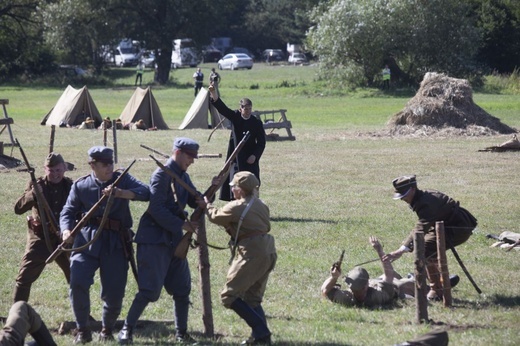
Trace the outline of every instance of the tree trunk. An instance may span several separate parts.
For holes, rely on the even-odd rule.
[[[157,67],[154,78],[155,82],[159,84],[166,84],[169,80],[169,75],[171,67],[171,52],[172,54],[171,48],[167,49],[161,49],[161,53],[157,55]]]

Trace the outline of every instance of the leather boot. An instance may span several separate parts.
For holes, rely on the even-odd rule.
[[[118,334],[118,343],[122,345],[133,344],[133,328],[129,326],[125,323],[123,327]]]
[[[426,269],[428,279],[430,283],[430,290],[427,295],[427,300],[438,301],[442,300],[443,296],[443,290],[441,282],[441,275],[438,268],[437,264],[433,262],[428,262]]]
[[[43,321],[39,329],[31,334],[34,340],[36,345],[43,346],[55,346],[57,345],[53,339],[48,329],[45,324]]]
[[[242,299],[238,298],[231,304],[230,308],[234,311],[251,327],[252,330],[253,342],[254,345],[256,341],[270,340],[270,336],[271,334],[263,318],[253,309],[245,302]]]

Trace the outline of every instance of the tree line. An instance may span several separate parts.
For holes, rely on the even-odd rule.
[[[258,53],[267,48],[284,48],[287,43],[302,43],[308,52],[320,63],[320,75],[329,80],[357,85],[374,85],[380,78],[380,71],[384,65],[389,65],[392,71],[392,80],[401,83],[417,83],[426,71],[445,72],[460,78],[474,77],[492,72],[511,73],[520,65],[520,2],[514,0],[260,0],[12,0],[0,3],[0,77],[4,80],[14,79],[23,80],[55,72],[57,64],[70,64],[92,67],[96,74],[102,74],[105,64],[99,51],[103,45],[115,44],[123,37],[145,42],[147,48],[155,50],[158,64],[155,80],[159,83],[167,83],[169,79],[172,42],[174,38],[190,37],[200,44],[209,44],[210,37],[231,37],[235,45],[248,48],[252,52]]]

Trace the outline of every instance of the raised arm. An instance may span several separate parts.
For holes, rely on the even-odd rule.
[[[379,241],[375,236],[370,236],[369,238],[369,242],[377,253],[381,261],[384,273],[384,281],[391,283],[393,282],[394,274],[393,265],[392,267],[391,261],[387,260],[385,260],[385,254],[383,250],[382,246]]]

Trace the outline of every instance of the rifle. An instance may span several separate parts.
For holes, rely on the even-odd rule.
[[[491,239],[497,240],[508,244],[515,244],[515,240],[514,239],[510,239],[506,237],[502,237],[492,234],[488,234],[487,233],[486,238]]]
[[[82,218],[76,225],[71,232],[70,237],[74,237],[82,228],[86,223],[93,215],[97,210],[105,201],[110,196],[103,195],[91,208]],[[53,261],[62,252],[66,250],[67,243],[63,240],[62,242],[51,255],[47,258],[46,262],[47,264]],[[136,162],[135,158],[132,162],[121,174],[114,182],[111,186],[116,187],[122,179],[128,172],[132,166]],[[75,249],[67,249],[67,251],[72,251]]]
[[[140,145],[141,147],[146,149],[167,159],[171,156],[169,156],[159,151],[145,145],[141,144]],[[222,156],[222,154],[220,153],[218,154],[197,154],[198,158],[221,158]]]
[[[33,190],[35,193],[38,211],[43,230],[46,245],[49,252],[53,251],[53,247],[51,242],[50,237],[47,221],[47,216],[51,226],[56,234],[59,234],[58,229],[56,221],[47,201],[44,196],[39,187],[38,180],[36,179],[35,172],[34,168],[31,167],[23,149],[16,138],[16,144],[19,148],[21,154],[30,175],[33,187]]]
[[[224,178],[228,173],[238,154],[244,146],[250,135],[249,131],[245,133],[245,134],[225,163],[223,167],[217,176],[220,182],[219,184],[213,184],[204,192],[203,197],[207,197],[208,200],[212,200],[215,194],[221,187],[224,182]],[[189,247],[191,243],[192,237],[192,232],[186,232],[179,243],[175,251],[175,256],[179,258],[186,258]],[[190,217],[190,221],[198,221],[202,216],[204,212],[204,209],[197,207],[194,211]]]
[[[170,156],[156,150],[152,148],[142,144],[140,144],[141,147],[146,149],[165,158],[169,158]],[[154,159],[155,161],[155,158]]]
[[[130,229],[121,229],[120,231],[121,239],[123,246],[124,254],[127,260],[129,261],[132,272],[135,279],[138,284],[138,277],[137,266],[134,255],[134,249],[132,243],[132,237],[129,235],[132,233]]]
[[[345,250],[343,250],[338,260],[339,261],[334,262],[332,266],[334,268],[339,269],[337,270],[341,271],[341,266],[344,258]]]

